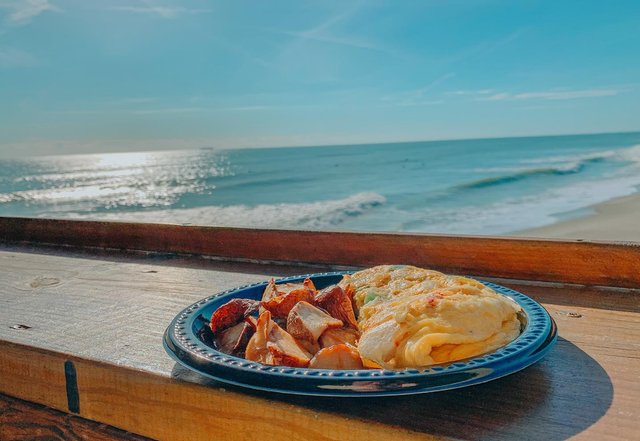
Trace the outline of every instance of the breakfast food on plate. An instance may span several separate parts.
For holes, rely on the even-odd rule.
[[[361,334],[357,347],[362,358],[385,368],[419,367],[459,360],[492,351],[514,340],[520,334],[519,305],[508,297],[499,294],[478,281],[464,277],[446,275],[440,272],[408,266],[377,266],[345,277],[339,284],[354,286],[354,302],[358,310],[358,321]]]
[[[427,367],[431,365],[451,362],[487,353],[507,344],[519,336],[521,323],[518,317],[521,309],[516,302],[473,279],[405,265],[381,265],[344,276],[338,284],[318,291],[308,278],[302,283],[277,284],[272,279],[265,289],[261,300],[234,299],[217,309],[212,316],[210,325],[216,346],[220,351],[265,364],[322,369],[349,369],[378,368],[395,369]]]

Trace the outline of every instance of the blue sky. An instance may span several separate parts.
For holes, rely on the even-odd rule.
[[[212,1],[128,0],[99,1],[41,0],[0,0],[0,153],[37,154],[201,147],[230,147],[329,144],[640,130],[640,2],[634,1],[322,1]]]

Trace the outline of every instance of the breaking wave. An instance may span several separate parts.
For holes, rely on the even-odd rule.
[[[352,195],[342,199],[322,201],[307,203],[292,203],[266,204],[254,206],[241,205],[219,206],[213,206],[194,208],[108,213],[65,213],[64,217],[73,218],[168,223],[246,227],[273,228],[295,228],[320,229],[339,225],[350,218],[357,217],[384,204],[387,200],[382,195],[371,192],[365,192]],[[56,213],[56,217],[60,217],[60,213]]]
[[[484,178],[461,184],[454,188],[461,190],[468,189],[478,189],[521,181],[532,177],[549,176],[559,176],[576,174],[581,172],[589,165],[606,161],[611,159],[613,160],[640,164],[640,144],[635,146],[618,150],[608,150],[589,153],[573,156],[555,156],[544,158],[538,158],[520,161],[524,164],[532,164],[536,166],[513,167],[475,168],[475,172],[506,172],[501,175]]]

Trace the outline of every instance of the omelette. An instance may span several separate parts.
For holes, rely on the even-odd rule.
[[[518,315],[522,309],[517,303],[508,297],[501,295],[478,281],[461,276],[447,275],[436,271],[403,265],[384,265],[369,268],[345,277],[339,284],[344,287],[351,286],[358,324],[361,333],[357,348],[366,366],[393,369],[412,367],[422,367],[464,359],[490,352],[514,340],[520,333],[521,324]]]

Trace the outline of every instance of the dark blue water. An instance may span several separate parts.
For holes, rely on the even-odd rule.
[[[640,184],[640,133],[492,139],[368,145],[234,150],[207,149],[184,151],[81,155],[0,160],[0,215],[48,217],[113,219],[217,225],[255,226],[277,228],[416,231],[481,234],[501,234],[551,223],[577,213],[596,203],[635,192]]]

